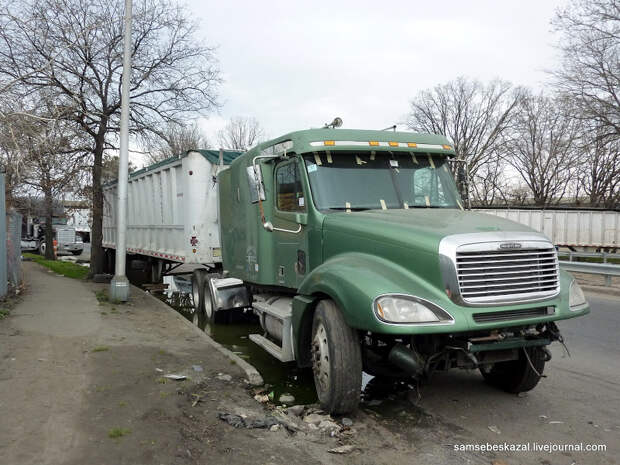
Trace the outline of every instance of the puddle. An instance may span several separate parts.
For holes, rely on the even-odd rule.
[[[317,402],[312,373],[309,369],[298,369],[294,363],[283,364],[248,339],[250,334],[263,332],[254,315],[248,312],[243,315],[236,313],[234,322],[230,324],[208,324],[203,329],[210,337],[253,365],[260,373],[269,388],[268,392],[273,392],[273,399],[276,404],[280,395],[287,393],[295,397],[295,404],[309,404]],[[415,393],[414,386],[409,382],[375,377],[363,372],[362,381],[362,402],[379,405],[382,411],[395,399],[401,399]],[[161,292],[152,291],[152,294],[173,308],[190,321],[192,321],[193,311],[190,294],[191,288],[190,275],[173,275],[164,277],[164,283],[170,284],[168,290]],[[132,283],[138,286],[148,282],[148,277],[138,269],[127,274]]]
[[[273,392],[273,398],[276,403],[280,395],[287,393],[295,396],[295,404],[309,404],[317,401],[313,378],[311,371],[297,368],[294,363],[284,364],[273,357],[248,339],[250,334],[263,332],[254,315],[249,313],[243,315],[235,314],[235,321],[230,324],[208,324],[203,329],[210,337],[253,365],[260,373],[266,384],[270,385],[269,392]],[[169,284],[169,290],[163,293],[153,292],[155,296],[169,305],[190,321],[192,321],[193,311],[190,295],[191,283],[189,276],[166,276],[163,281]]]

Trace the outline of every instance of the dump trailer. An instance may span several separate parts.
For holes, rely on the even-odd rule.
[[[487,382],[512,394],[535,388],[551,355],[547,345],[563,340],[555,321],[584,315],[590,311],[580,287],[570,275],[559,268],[555,247],[545,235],[517,222],[464,209],[448,164],[456,154],[446,137],[428,134],[324,128],[294,132],[261,144],[231,161],[229,168],[217,174],[219,236],[221,240],[221,263],[205,254],[205,267],[194,270],[191,278],[197,324],[227,322],[232,312],[255,312],[263,329],[249,338],[281,362],[312,368],[317,394],[323,408],[333,414],[355,411],[360,399],[363,373],[427,381],[435,371],[456,368],[479,370]],[[214,204],[195,200],[183,207],[212,218],[215,213],[200,213]],[[177,221],[184,235],[182,247],[193,237],[193,223]],[[152,200],[131,200],[137,191],[130,187],[130,216],[138,214],[136,207]],[[184,252],[185,259],[196,256],[191,248]],[[151,249],[154,254],[166,249]]]
[[[190,150],[130,174],[128,182],[127,230],[127,253],[138,257],[148,264],[153,282],[160,282],[165,273],[184,263],[206,266],[210,268],[221,267],[221,254],[219,228],[217,177],[242,152],[227,150]],[[107,271],[113,272],[116,245],[117,201],[117,183],[113,182],[104,187],[103,241]]]
[[[489,209],[478,209],[480,212],[506,218],[526,225],[537,231],[544,233],[557,246],[561,246],[573,249],[578,247],[589,249],[615,251],[620,245],[620,211],[606,210],[564,209],[530,209],[508,208],[491,208]]]

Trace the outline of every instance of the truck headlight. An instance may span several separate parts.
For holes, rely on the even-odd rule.
[[[454,320],[450,315],[438,306],[418,297],[405,295],[384,295],[376,298],[374,302],[374,309],[375,313],[380,320],[391,323],[407,323],[422,324],[426,323],[433,324],[452,323]]]
[[[579,308],[588,303],[587,302],[584,293],[579,285],[576,280],[573,280],[570,286],[569,295],[569,307],[571,311],[575,311],[581,309]]]

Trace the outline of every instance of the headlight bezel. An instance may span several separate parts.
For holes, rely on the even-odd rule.
[[[570,311],[574,312],[579,311],[583,309],[588,306],[588,303],[584,293],[580,285],[578,284],[576,279],[573,279],[569,287],[568,300],[568,307]],[[582,299],[582,301],[572,305],[573,295],[573,290],[575,286],[576,292],[576,297]]]
[[[413,295],[397,293],[385,293],[375,297],[372,304],[372,311],[376,319],[384,324],[395,325],[418,326],[428,326],[449,325],[453,325],[455,321],[454,317],[448,312],[436,304],[426,299]],[[433,313],[438,319],[438,321],[425,321],[421,322],[409,321],[395,321],[387,319],[381,316],[378,311],[378,302],[384,298],[401,299],[417,303]]]

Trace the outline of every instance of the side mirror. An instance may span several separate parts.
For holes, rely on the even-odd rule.
[[[266,221],[263,225],[264,229],[269,232],[273,232],[274,228],[272,223],[270,221]]]

